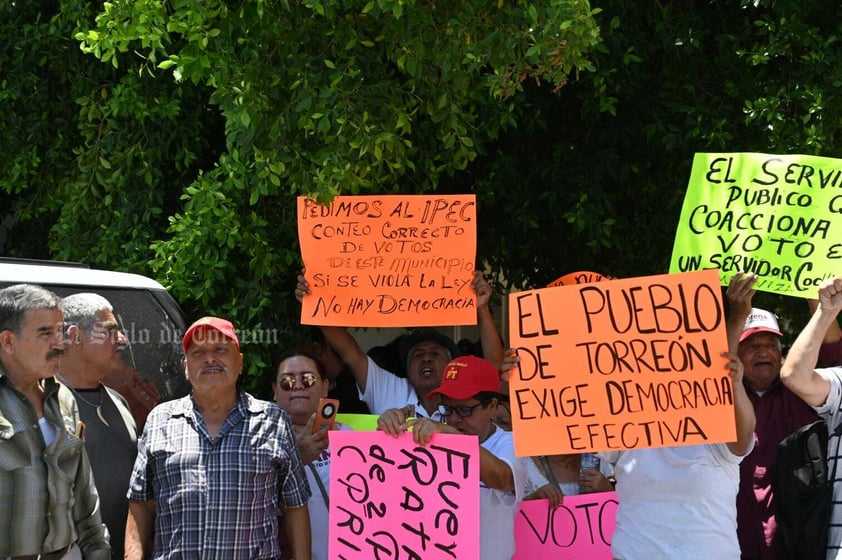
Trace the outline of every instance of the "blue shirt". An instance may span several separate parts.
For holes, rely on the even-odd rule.
[[[310,491],[297,448],[291,422],[287,414],[273,403],[255,399],[249,394],[241,392],[238,405],[229,415],[216,437],[211,438],[191,396],[159,405],[150,413],[138,445],[138,454],[133,470],[128,497],[136,501],[154,500],[156,508],[153,549],[154,559],[250,560],[275,558],[281,556],[277,539],[279,506],[298,507],[306,504],[310,496]]]

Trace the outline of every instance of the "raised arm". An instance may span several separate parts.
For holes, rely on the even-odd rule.
[[[834,320],[830,324],[825,332],[818,358],[816,367],[820,368],[837,366],[842,365],[842,329],[839,324],[838,320]],[[819,303],[817,299],[808,299],[807,303],[810,310],[810,315],[814,314],[818,307]]]
[[[822,342],[830,324],[835,321],[842,306],[842,276],[823,281],[819,289],[819,305],[814,313],[791,347],[781,370],[781,378],[784,384],[810,406],[820,406],[826,402],[830,389],[830,382],[816,372],[815,368]]]
[[[829,324],[821,344],[834,344],[840,342],[842,339],[842,329],[836,319]],[[819,305],[819,301],[816,299],[808,299],[807,302],[811,316],[815,313]]]
[[[500,336],[489,307],[492,291],[490,286],[480,271],[475,271],[472,285],[477,297],[477,317],[479,334],[484,358],[491,362],[495,367],[500,368],[504,357],[502,340]]]
[[[756,423],[756,418],[754,408],[746,392],[745,386],[742,380],[744,370],[741,361],[734,351],[721,354],[730,359],[726,367],[730,370],[734,393],[735,413],[737,440],[726,445],[734,455],[743,456],[748,451],[753,440]]]
[[[729,349],[735,352],[739,344],[739,339],[746,321],[751,311],[753,297],[755,293],[754,286],[758,279],[755,274],[739,272],[731,279],[726,293],[729,309],[726,325]]]
[[[368,369],[367,356],[354,337],[344,327],[320,326],[326,342],[331,346],[336,353],[349,367],[361,392],[365,394]],[[305,294],[310,294],[309,284],[303,274],[297,276],[297,285],[295,291],[296,298],[300,303]]]

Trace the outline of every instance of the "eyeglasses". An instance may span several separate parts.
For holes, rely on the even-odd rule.
[[[311,388],[320,378],[315,372],[303,372],[297,375],[295,374],[282,374],[277,381],[278,384],[283,391],[290,391],[295,387],[296,381],[300,380],[300,381],[304,388]]]
[[[455,413],[462,418],[470,417],[473,413],[474,409],[480,406],[484,406],[486,403],[480,402],[471,406],[464,405],[460,406],[438,405],[438,412],[445,418],[450,416]]]

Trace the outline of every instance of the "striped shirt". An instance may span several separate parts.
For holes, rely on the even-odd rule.
[[[828,468],[834,475],[832,512],[828,541],[827,560],[842,560],[842,464],[837,470],[837,464],[842,456],[842,447],[840,447],[840,438],[832,433],[842,420],[842,367],[815,370],[830,382],[830,390],[825,404],[814,408],[821,418],[827,422],[830,434],[828,445]]]
[[[131,479],[128,497],[136,501],[155,500],[155,514],[153,554],[154,559],[248,560],[278,558],[280,554],[277,537],[279,506],[296,507],[305,505],[310,497],[310,491],[297,449],[291,422],[287,414],[273,403],[255,399],[241,391],[238,405],[231,412],[216,437],[211,438],[191,396],[159,405],[150,413],[138,445],[138,453]]]
[[[56,438],[46,447],[33,409],[28,400],[16,390],[0,366],[0,558],[47,553],[78,543],[86,559],[105,560],[111,558],[106,527],[101,521],[98,499],[88,458],[83,442],[76,434],[80,423],[75,401],[69,390],[49,378],[44,381],[44,418],[56,432]]]

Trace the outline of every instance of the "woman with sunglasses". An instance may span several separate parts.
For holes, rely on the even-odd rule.
[[[330,474],[330,453],[328,449],[328,429],[324,425],[314,431],[313,427],[317,418],[320,399],[327,396],[329,380],[322,375],[323,369],[319,360],[315,355],[305,351],[297,351],[286,354],[279,359],[272,383],[274,401],[289,414],[293,423],[300,455],[304,465],[311,492],[308,508],[310,517],[312,560],[326,560],[328,556],[328,494]],[[333,429],[346,430],[351,428],[336,423]]]

